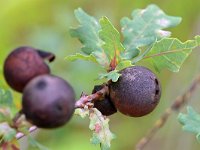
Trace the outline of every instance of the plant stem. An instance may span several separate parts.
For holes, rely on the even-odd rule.
[[[15,139],[19,139],[18,140],[24,137],[25,136],[26,136],[24,133],[18,132],[15,137],[17,138]],[[31,133],[35,131],[36,129],[37,131],[37,127],[35,126],[31,126],[29,129],[29,133]]]
[[[105,86],[100,90],[95,93],[90,95],[84,95],[83,93],[79,100],[76,101],[75,105],[75,109],[78,108],[84,108],[86,104],[87,105],[90,105],[93,101],[98,100],[102,98],[107,94],[109,93],[108,87],[107,85],[103,85]],[[25,135],[26,137],[26,134],[19,132],[16,135],[16,139],[20,139],[24,137]],[[17,113],[13,120],[13,121],[17,122],[18,118],[20,118],[21,114],[22,116],[22,111],[19,111],[19,113]],[[33,132],[38,129],[37,128],[36,126],[31,126],[29,129],[29,133]]]
[[[147,133],[147,135],[142,138],[138,143],[136,146],[136,150],[143,150],[144,148],[149,142],[161,127],[163,127],[170,115],[175,111],[179,111],[182,106],[184,106],[185,103],[189,101],[197,88],[200,83],[200,75],[198,75],[193,81],[188,89],[181,95],[177,97],[170,107],[165,110],[165,111],[161,116],[155,123],[151,130]]]
[[[13,127],[17,129],[18,125],[18,120],[20,119],[23,114],[22,110],[20,110],[14,117],[12,120],[13,123],[12,126]]]
[[[87,104],[94,102],[92,101],[98,100],[102,98],[107,94],[109,93],[108,87],[107,85],[103,85],[105,86],[100,90],[93,94],[89,95],[82,95],[78,101],[76,101],[75,106],[75,108],[84,108],[85,105],[89,105]]]

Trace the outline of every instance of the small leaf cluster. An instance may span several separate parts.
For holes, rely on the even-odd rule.
[[[111,143],[110,145],[111,140],[115,138],[115,135],[110,131],[109,126],[109,119],[102,115],[100,111],[99,110],[95,108],[89,109],[86,107],[83,109],[76,109],[75,115],[79,115],[83,118],[84,118],[88,115],[90,120],[89,129],[93,131],[93,134],[91,140],[90,138],[91,143],[96,145],[99,144],[100,144],[102,150],[109,150],[111,145]]]
[[[181,123],[183,127],[181,128],[185,131],[190,132],[196,135],[197,140],[200,141],[200,114],[194,110],[191,106],[188,106],[187,109],[187,114],[180,113],[178,117],[179,122]]]
[[[19,144],[16,137],[17,131],[25,132],[28,133],[28,126],[30,125],[23,123],[25,122],[18,122],[18,128],[15,127],[15,123],[13,119],[13,110],[15,110],[17,109],[15,105],[13,103],[13,98],[11,92],[12,91],[1,89],[0,90],[0,128],[0,146],[4,149],[19,150]]]
[[[121,26],[121,33],[117,30],[107,17],[103,17],[98,20],[94,17],[89,15],[80,8],[75,11],[75,15],[80,24],[77,28],[72,28],[70,31],[72,37],[78,38],[83,45],[81,49],[82,53],[78,53],[66,57],[67,59],[72,61],[80,59],[93,62],[99,65],[104,68],[104,72],[99,73],[99,80],[104,78],[116,82],[120,76],[119,71],[127,67],[134,65],[139,61],[146,59],[153,63],[156,70],[159,71],[166,68],[174,72],[178,72],[181,66],[185,60],[189,55],[193,49],[199,45],[200,36],[196,36],[193,40],[182,42],[176,38],[170,38],[171,32],[165,30],[165,29],[176,26],[181,22],[181,18],[167,15],[157,6],[152,4],[143,9],[137,9],[133,11],[131,15],[132,19],[126,17],[122,18],[120,22]],[[119,37],[122,33],[123,37]]]

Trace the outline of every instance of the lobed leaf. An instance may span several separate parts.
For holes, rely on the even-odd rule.
[[[0,108],[0,123],[6,122],[10,124],[12,124],[13,120],[12,121],[12,116],[11,111],[9,107],[4,107],[6,108],[1,107],[3,108]]]
[[[111,82],[117,82],[120,76],[120,73],[118,73],[118,70],[112,70],[114,71],[109,71],[111,72],[99,74],[99,79],[103,79],[104,78],[108,80],[108,81],[111,80],[113,81]]]
[[[93,108],[91,112],[90,110],[90,117],[89,115],[90,123],[89,128],[93,131],[93,135],[91,139],[91,143],[97,145],[95,144],[100,144],[101,148],[101,150],[109,150],[111,145],[110,146],[111,139],[112,141],[115,137],[115,135],[110,131],[108,121],[109,123],[109,119],[104,117],[101,113],[100,111],[99,111],[95,108]]]
[[[121,70],[128,67],[133,66],[131,61],[129,60],[124,60],[122,61],[117,65],[116,70]]]
[[[100,38],[101,38],[103,42],[104,40],[104,44],[102,46],[109,60],[109,62],[113,61],[114,59],[116,59],[115,61],[118,61],[116,62],[117,64],[120,60],[120,53],[124,51],[125,50],[121,42],[120,41],[120,34],[117,30],[108,19],[107,17],[102,17],[99,22],[100,22],[101,28],[100,32],[99,33]]]
[[[195,40],[196,40],[198,46],[200,46],[200,35],[196,35],[198,36],[195,36]]]
[[[12,141],[14,139],[16,134],[16,130],[10,127],[8,123],[4,122],[5,123],[0,123],[0,137],[3,137],[2,141],[3,139],[3,141],[8,142]]]
[[[90,122],[89,127],[93,132],[92,138],[91,139],[91,143],[96,145],[99,144],[100,144],[101,148],[101,150],[109,150],[111,145],[110,144],[111,140],[115,138],[115,135],[110,131],[108,121],[109,123],[109,119],[102,115],[100,111],[95,108],[90,108],[90,109],[87,107],[83,108],[79,108],[75,110],[75,114],[80,116],[82,118],[86,118],[84,117],[89,116]]]
[[[12,94],[9,90],[0,89],[0,106],[12,106],[13,105],[13,101]]]
[[[81,8],[79,8],[74,11],[75,15],[80,24],[78,28],[71,29],[70,32],[71,36],[73,37],[77,37],[84,46],[83,46],[81,50],[86,54],[90,54],[94,51],[101,51],[101,48],[102,42],[99,37],[98,33],[101,27],[100,26],[98,21],[93,17],[84,12]]]
[[[93,54],[87,55],[82,54],[78,53],[74,54],[76,55],[70,55],[65,58],[65,59],[70,61],[81,60],[91,61],[92,62],[97,63],[97,61]]]
[[[177,25],[181,22],[181,18],[179,17],[169,16],[164,13],[159,7],[153,4],[149,6],[145,9],[138,9],[133,11],[132,14],[132,20],[126,17],[121,19],[122,32],[124,37],[124,41],[123,44],[126,50],[122,56],[125,59],[131,59],[139,55],[139,47],[141,47],[149,45],[153,43],[158,39],[158,40],[162,38],[170,36],[171,33],[168,31],[164,31],[163,29],[176,26]]]
[[[103,51],[95,51],[92,53],[95,57],[98,63],[106,69],[108,69],[110,63],[108,58],[105,52],[106,51],[101,50]]]
[[[76,110],[75,108],[75,113],[73,114],[78,115],[82,118],[86,118],[84,117],[89,116],[89,109],[88,108],[80,109],[82,108],[77,108]]]
[[[13,99],[11,91],[2,89],[0,87],[0,123],[5,122],[9,122],[7,123],[12,124],[12,114],[11,109],[14,108]]]
[[[101,27],[98,21],[93,17],[84,12],[81,8],[77,8],[79,9],[75,10],[75,15],[80,24],[78,28],[71,29],[70,32],[71,36],[73,37],[77,37],[84,46],[80,49],[86,54],[90,56],[88,57],[81,55],[83,54],[78,54],[78,57],[76,57],[77,55],[69,57],[69,60],[74,60],[81,59],[94,62],[96,63],[97,62],[102,66],[107,69],[109,65],[109,61],[105,52],[102,48],[103,41],[100,39],[99,35],[99,31],[101,28]]]
[[[145,58],[151,58],[156,69],[159,71],[162,69],[166,68],[174,72],[178,72],[181,66],[186,59],[190,54],[194,48],[198,46],[198,37],[195,37],[195,40],[189,40],[183,43],[179,40],[175,38],[165,38],[161,40],[156,42],[148,53]]]
[[[178,119],[181,124],[183,125],[182,129],[185,131],[191,132],[195,134],[196,134],[196,138],[200,141],[200,114],[195,111],[192,107],[188,106],[187,109],[187,114],[182,114],[181,112],[178,116]]]

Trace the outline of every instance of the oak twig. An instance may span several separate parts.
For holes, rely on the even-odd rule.
[[[105,86],[100,90],[93,94],[89,95],[82,95],[81,97],[77,102],[76,100],[75,107],[76,108],[85,108],[83,107],[89,103],[94,102],[92,101],[98,100],[102,98],[107,94],[109,93],[108,87],[107,85],[103,85]]]
[[[18,132],[15,137],[17,138],[15,139],[19,139],[18,140],[24,137],[25,136],[26,136],[24,133]],[[35,126],[31,126],[29,129],[29,133],[31,133],[35,131],[36,129],[37,131],[37,127]]]
[[[93,94],[89,95],[82,94],[79,100],[76,101],[75,105],[75,109],[78,108],[84,108],[85,104],[86,105],[90,106],[91,105],[93,101],[98,100],[102,98],[107,94],[109,93],[109,90],[107,85],[103,85],[105,86],[100,90]],[[24,137],[25,136],[27,136],[23,133],[19,132],[16,135],[16,139],[20,139]],[[22,115],[22,111],[21,111],[14,117],[13,121],[17,122],[17,121],[20,117]],[[38,129],[37,128],[36,126],[31,126],[29,129],[29,133],[33,132]]]
[[[177,97],[170,107],[165,110],[165,111],[161,116],[155,123],[151,130],[147,133],[147,135],[142,138],[138,143],[136,146],[136,150],[143,150],[144,148],[157,132],[161,127],[163,127],[169,117],[172,113],[174,111],[179,111],[179,110],[185,103],[189,101],[191,97],[194,93],[200,83],[200,75],[198,75],[193,81],[188,89],[181,95]]]
[[[25,120],[25,118],[22,110],[20,110],[15,116],[13,119],[13,123],[12,127],[16,129],[18,131],[19,126],[21,123],[21,122]],[[18,132],[15,137],[15,138],[19,140],[20,139],[24,137],[25,136],[27,135],[21,132]],[[35,126],[31,126],[28,131],[30,133],[36,130],[38,128]]]

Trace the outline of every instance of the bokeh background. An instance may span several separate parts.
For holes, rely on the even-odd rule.
[[[53,74],[63,77],[71,83],[75,90],[78,99],[82,91],[90,94],[94,85],[100,83],[96,79],[100,68],[93,64],[81,61],[73,62],[64,61],[64,57],[79,51],[81,46],[78,40],[70,37],[69,32],[69,28],[78,25],[73,13],[74,9],[81,7],[90,14],[99,18],[102,16],[107,16],[119,30],[120,28],[119,20],[124,16],[129,16],[134,8],[144,8],[151,3],[155,3],[164,10],[167,14],[182,17],[183,21],[178,27],[171,29],[173,37],[177,37],[182,40],[192,39],[195,35],[200,34],[200,0],[112,0],[45,0],[0,0],[0,86],[4,88],[9,88],[3,79],[2,70],[3,63],[5,58],[10,51],[18,46],[27,45],[55,53],[57,57],[56,61],[50,65]],[[152,126],[155,121],[161,114],[173,101],[176,97],[185,91],[194,77],[200,73],[200,49],[195,49],[191,56],[187,60],[184,64],[179,73],[172,73],[166,70],[157,74],[162,84],[162,99],[156,110],[149,115],[141,118],[131,118],[118,113],[110,117],[110,128],[116,134],[117,138],[113,140],[111,150],[134,150],[136,144],[141,137],[143,137]],[[72,120],[65,126],[61,128],[53,130],[39,130],[32,136],[36,136],[37,140],[52,150],[98,150],[100,146],[94,146],[90,144],[89,140],[91,136],[91,132],[88,128],[88,119],[83,120],[75,115]],[[180,125],[177,120],[177,113],[174,113],[165,125],[156,135],[147,146],[144,150],[196,150],[200,149],[200,144],[195,140],[195,136],[189,133],[183,132]],[[194,108],[200,112],[200,93],[198,89],[190,103]],[[33,150],[37,149],[29,146],[24,137],[20,142],[22,150]],[[15,104],[20,108],[21,99],[21,95],[13,91]],[[139,65],[146,65],[151,68],[151,65],[145,62]],[[183,107],[182,112],[185,112],[185,107]]]

